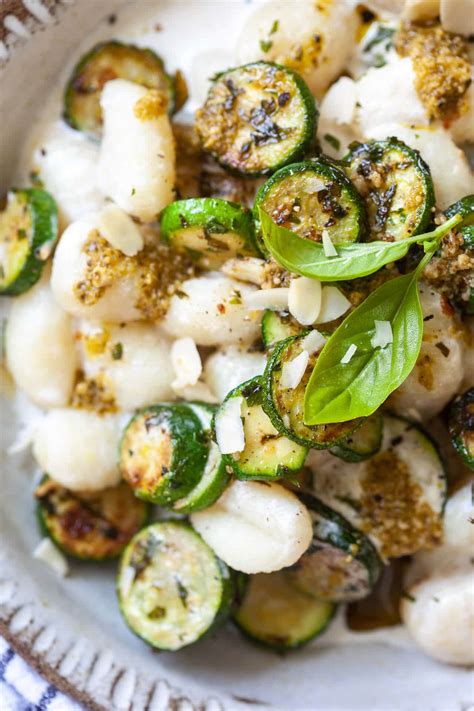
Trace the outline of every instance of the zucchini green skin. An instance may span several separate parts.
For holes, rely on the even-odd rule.
[[[0,215],[0,243],[9,244],[9,268],[4,267],[0,279],[0,295],[16,296],[29,290],[40,278],[44,267],[53,250],[58,237],[58,213],[56,203],[49,193],[39,188],[11,189],[7,196],[6,208]]]
[[[150,49],[129,45],[116,41],[109,41],[98,44],[83,56],[75,66],[65,89],[63,118],[69,126],[98,139],[101,134],[102,120],[100,97],[104,84],[108,81],[119,78],[129,80],[149,88],[167,92],[169,99],[168,113],[173,113],[175,108],[175,89],[173,81],[165,70],[163,60]]]
[[[95,492],[78,494],[67,489],[45,475],[35,492],[37,503],[37,515],[41,530],[68,556],[79,560],[100,562],[118,557],[134,535],[146,524],[149,518],[150,508],[148,504],[136,498],[127,484],[123,482],[114,487]]]
[[[367,229],[367,217],[364,204],[359,194],[345,173],[335,162],[324,156],[320,156],[316,159],[292,164],[283,168],[270,177],[259,190],[255,199],[254,210],[257,234],[260,234],[259,210],[263,209],[277,225],[293,231],[301,237],[321,243],[323,231],[327,232],[333,244],[357,242],[365,236]]]
[[[205,467],[208,453],[205,433],[198,417],[190,408],[185,405],[171,403],[151,406],[139,410],[126,427],[119,446],[120,467],[122,475],[132,488],[137,497],[166,506],[188,495],[199,482]]]
[[[355,142],[349,146],[349,153],[344,159],[347,173],[365,199],[370,227],[370,239],[385,239],[398,241],[423,232],[431,224],[435,202],[434,189],[429,167],[421,157],[420,153],[394,137],[383,140],[363,144]],[[411,173],[407,180],[408,169]],[[372,176],[377,178],[374,183]]]
[[[267,309],[263,314],[261,326],[262,332],[262,340],[266,349],[272,348],[277,343],[291,336],[298,335],[303,329],[289,313],[283,312],[277,312]]]
[[[322,600],[334,602],[351,602],[367,596],[373,588],[383,569],[383,564],[375,548],[366,536],[355,528],[343,517],[310,494],[300,493],[299,497],[309,510],[313,520],[313,538],[309,548],[297,562],[287,572],[289,581],[300,591]]]
[[[212,439],[211,422],[217,407],[206,403],[194,402],[188,402],[187,406],[201,419],[207,441],[208,451],[206,464],[199,482],[186,496],[173,503],[172,507],[175,512],[187,515],[208,508],[220,497],[230,481],[230,475],[227,465],[219,451],[217,444]]]
[[[463,225],[455,230],[460,232],[464,240],[462,247],[463,251],[468,252],[469,256],[474,257],[474,195],[468,195],[447,208],[444,213],[448,219],[458,214],[462,215],[463,221]],[[474,314],[474,279],[471,271],[471,279],[469,289],[469,295],[467,299],[458,298],[455,303],[465,314]],[[466,277],[469,280],[469,271]]]
[[[313,480],[313,492],[323,503],[342,515],[357,529],[363,531],[373,544],[383,560],[411,555],[420,550],[429,549],[440,543],[442,535],[442,519],[447,493],[447,472],[444,462],[436,445],[422,428],[410,421],[390,415],[384,415],[383,441],[380,451],[370,459],[357,463],[348,463],[334,457],[320,458]]]
[[[261,406],[263,393],[261,378],[257,376],[235,388],[226,397],[224,402],[235,397],[244,397],[244,413],[242,417],[245,436],[245,449],[236,456],[229,454],[222,455],[223,459],[232,469],[237,479],[244,480],[277,480],[288,476],[302,468],[308,451],[307,447],[298,444],[277,432]]]
[[[345,439],[363,423],[361,419],[327,425],[306,426],[303,421],[303,409],[304,393],[315,362],[316,355],[311,357],[305,373],[299,385],[293,390],[282,389],[279,384],[283,364],[285,360],[291,360],[301,352],[300,344],[305,334],[286,338],[276,345],[269,358],[262,378],[263,390],[262,407],[278,431],[294,441],[306,447],[318,449],[327,449],[333,447],[341,441]]]
[[[290,584],[284,570],[275,573],[251,575],[241,604],[233,614],[233,620],[243,635],[258,645],[280,652],[290,651],[302,647],[324,632],[334,616],[336,606],[330,602],[318,600],[301,592]]]
[[[186,251],[204,268],[219,268],[227,259],[237,256],[250,256],[258,254],[254,238],[253,216],[249,209],[238,204],[217,198],[192,198],[177,201],[167,206],[161,216],[161,239],[177,249]]]
[[[346,439],[342,441],[330,450],[332,454],[348,462],[359,462],[372,457],[379,451],[382,443],[383,431],[383,417],[379,414],[375,413],[366,419],[360,427]]]
[[[196,114],[196,128],[205,151],[210,153],[228,172],[248,177],[256,177],[268,175],[282,167],[303,157],[314,141],[318,117],[316,102],[304,80],[289,68],[269,62],[260,61],[230,69],[215,76],[204,105]],[[246,90],[247,85],[253,86],[250,95]]]
[[[453,402],[450,410],[449,423],[449,428],[452,445],[460,457],[470,470],[474,470],[474,388],[471,388],[457,397]]]
[[[153,524],[139,532],[132,540],[123,553],[118,572],[116,587],[120,610],[127,624],[135,634],[156,649],[175,651],[195,643],[215,630],[229,615],[235,594],[235,582],[232,572],[213,552],[196,532],[186,522],[166,521]]]

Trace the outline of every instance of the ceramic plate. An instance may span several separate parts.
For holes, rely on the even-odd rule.
[[[312,709],[316,711],[397,710],[461,711],[469,706],[471,681],[467,671],[438,665],[410,646],[404,635],[395,629],[388,643],[382,633],[352,639],[333,647],[322,637],[315,645],[286,657],[273,655],[243,642],[230,625],[214,638],[176,654],[157,654],[132,635],[121,620],[114,594],[114,566],[73,565],[70,576],[62,581],[31,555],[39,539],[31,493],[35,473],[33,462],[27,453],[8,457],[6,451],[18,427],[18,417],[7,398],[2,408],[2,463],[0,509],[0,632],[44,675],[92,709],[204,709],[210,711],[259,705],[284,709]],[[109,0],[22,0],[1,0],[0,5],[1,119],[1,142],[0,181],[2,189],[9,185],[24,136],[31,123],[39,120],[41,109],[55,81],[78,55],[80,43],[90,46],[100,37],[133,38],[135,31],[143,34],[143,43],[159,50],[171,68],[182,68],[197,95],[203,82],[214,70],[233,64],[233,45],[252,4],[238,0],[153,0],[134,2],[122,11],[122,2]],[[290,0],[296,9],[299,0]]]

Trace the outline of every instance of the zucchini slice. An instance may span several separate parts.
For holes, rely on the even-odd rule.
[[[474,471],[474,388],[471,388],[456,398],[451,406],[449,426],[452,444],[458,454],[467,466]]]
[[[376,240],[399,241],[423,232],[429,225],[432,219],[435,202],[433,183],[428,165],[424,162],[419,153],[396,138],[392,137],[381,141],[372,141],[366,144],[356,143],[351,144],[349,153],[345,160],[348,175],[365,201],[368,214],[370,230],[370,238]]]
[[[231,572],[189,525],[174,521],[154,523],[138,533],[124,551],[120,564],[117,581],[117,593],[121,612],[131,630],[149,644],[157,649],[174,651],[193,644],[219,625],[229,614],[234,595],[234,585]]]
[[[117,557],[137,532],[146,524],[149,513],[149,505],[135,497],[131,489],[125,482],[98,492],[72,492],[50,478],[45,476],[35,491],[41,528],[66,555],[84,560],[99,561]]]
[[[301,592],[291,585],[283,571],[269,574],[259,574],[250,576],[246,591],[240,606],[233,616],[235,622],[244,635],[256,642],[277,651],[287,651],[303,646],[322,633],[327,627],[335,613],[335,606],[330,602],[318,600],[313,597]]]
[[[28,290],[38,281],[46,262],[51,255],[58,236],[58,215],[56,203],[48,192],[37,188],[13,189],[7,193],[4,209],[0,214],[0,295],[18,295]]]
[[[161,238],[177,250],[188,252],[202,268],[218,269],[227,259],[238,256],[251,256],[257,254],[254,239],[254,227],[252,214],[249,209],[238,204],[215,198],[192,198],[178,201],[166,207],[161,216]]]
[[[138,497],[163,505],[168,505],[188,495],[201,479],[205,468],[208,454],[205,435],[200,419],[190,408],[185,405],[171,403],[151,406],[139,410],[126,427],[120,445],[120,466],[123,478],[128,482]]]
[[[261,377],[257,376],[234,389],[226,396],[225,401],[234,398],[243,398],[241,409],[245,440],[245,449],[240,453],[223,455],[224,461],[231,466],[237,478],[243,480],[274,480],[282,478],[300,470],[303,466],[307,453],[307,448],[296,443],[278,432],[267,415],[262,408],[263,391]]]
[[[260,61],[231,69],[216,75],[204,105],[196,114],[196,127],[204,149],[226,168],[235,173],[250,176],[268,175],[279,168],[301,158],[313,142],[316,130],[317,112],[315,100],[302,78],[288,68],[272,63]]]
[[[299,494],[299,497],[307,507],[313,519],[313,539],[309,548],[300,559],[287,573],[289,581],[301,592],[311,595],[319,599],[334,602],[350,602],[367,596],[375,584],[383,568],[383,564],[373,545],[365,535],[356,529],[340,515],[309,494]]]
[[[270,349],[279,342],[291,336],[297,335],[304,330],[293,317],[288,312],[277,312],[270,310],[266,310],[263,315],[261,327],[262,329],[262,340],[266,349]]]
[[[64,119],[73,128],[98,138],[101,134],[102,126],[102,116],[99,97],[106,82],[119,78],[128,80],[146,87],[165,93],[168,98],[168,109],[171,114],[174,110],[175,100],[174,83],[165,70],[163,60],[150,49],[124,44],[117,41],[111,41],[98,44],[82,57],[74,68],[67,84],[64,99]]]
[[[383,429],[383,417],[379,414],[375,413],[366,419],[360,427],[347,438],[331,449],[330,453],[348,462],[358,462],[372,457],[379,451],[382,443]]]
[[[200,480],[194,488],[184,497],[173,503],[173,510],[186,515],[209,507],[220,497],[230,480],[230,476],[225,462],[216,443],[211,438],[211,426],[212,418],[217,408],[206,403],[188,402],[188,406],[198,417],[201,421],[208,444],[207,460]]]
[[[346,422],[324,425],[306,426],[303,421],[303,406],[305,390],[316,360],[317,354],[310,356],[306,370],[299,384],[294,388],[283,388],[281,384],[282,373],[284,364],[298,357],[303,349],[301,344],[305,334],[292,336],[277,344],[269,358],[262,378],[263,386],[263,397],[262,406],[276,429],[290,439],[304,446],[319,449],[331,448],[346,438],[362,423],[362,419],[353,420]]]
[[[371,459],[358,463],[350,463],[321,452],[313,458],[312,467],[314,474],[313,489],[316,496],[347,519],[352,525],[368,536],[384,560],[413,554],[419,550],[428,549],[439,544],[442,536],[442,515],[446,498],[447,478],[445,467],[434,444],[420,428],[407,420],[385,415],[382,445],[380,451]]]
[[[463,218],[462,226],[455,229],[455,232],[459,232],[462,236],[463,242],[461,249],[471,260],[474,260],[474,195],[470,195],[463,198],[447,208],[444,214],[448,219],[459,213]],[[474,269],[466,269],[459,271],[453,277],[453,272],[448,261],[446,272],[446,278],[451,287],[450,291],[453,292],[455,304],[466,314],[474,314]]]
[[[327,232],[333,244],[357,242],[365,234],[366,218],[365,209],[361,198],[343,170],[327,158],[321,156],[316,160],[306,161],[287,166],[276,173],[262,186],[256,196],[255,205],[256,222],[258,227],[258,212],[261,207],[276,224],[292,231],[302,237],[318,242],[322,241],[323,230]]]

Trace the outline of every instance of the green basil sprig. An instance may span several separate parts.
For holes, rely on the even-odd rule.
[[[276,261],[288,271],[323,281],[349,280],[371,274],[388,264],[406,256],[411,245],[437,241],[462,220],[458,214],[431,232],[418,235],[396,242],[375,241],[366,243],[352,243],[335,245],[339,256],[326,257],[322,244],[303,238],[288,230],[275,224],[269,215],[260,208],[260,219],[263,238],[266,247]]]
[[[429,242],[426,253],[414,272],[394,279],[383,284],[346,318],[328,340],[318,358],[305,392],[304,411],[304,424],[317,425],[340,422],[371,415],[406,378],[414,367],[420,351],[423,333],[423,317],[418,290],[418,281],[420,274],[435,252],[441,239],[438,232],[438,238]],[[383,347],[373,345],[376,320],[390,322],[393,340]],[[351,346],[355,346],[356,350],[349,362],[340,362]]]

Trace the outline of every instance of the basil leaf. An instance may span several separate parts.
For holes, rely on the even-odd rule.
[[[338,257],[326,257],[322,244],[303,238],[288,230],[275,224],[269,215],[260,209],[261,228],[265,245],[276,261],[287,270],[311,278],[327,281],[347,280],[372,274],[384,266],[406,256],[411,245],[429,240],[438,240],[463,219],[458,214],[432,232],[418,235],[396,242],[375,241],[366,243],[349,243],[335,245]]]
[[[319,356],[305,392],[304,411],[304,424],[316,425],[340,422],[372,414],[405,379],[414,367],[421,347],[423,331],[423,318],[417,286],[419,268],[414,272],[397,278],[385,283],[376,290],[357,308],[349,315],[328,340]],[[375,320],[390,321],[394,341],[382,348],[373,346],[371,341],[375,333]],[[348,364],[340,362],[352,344],[358,348]],[[425,265],[431,257],[431,252],[422,261]]]

